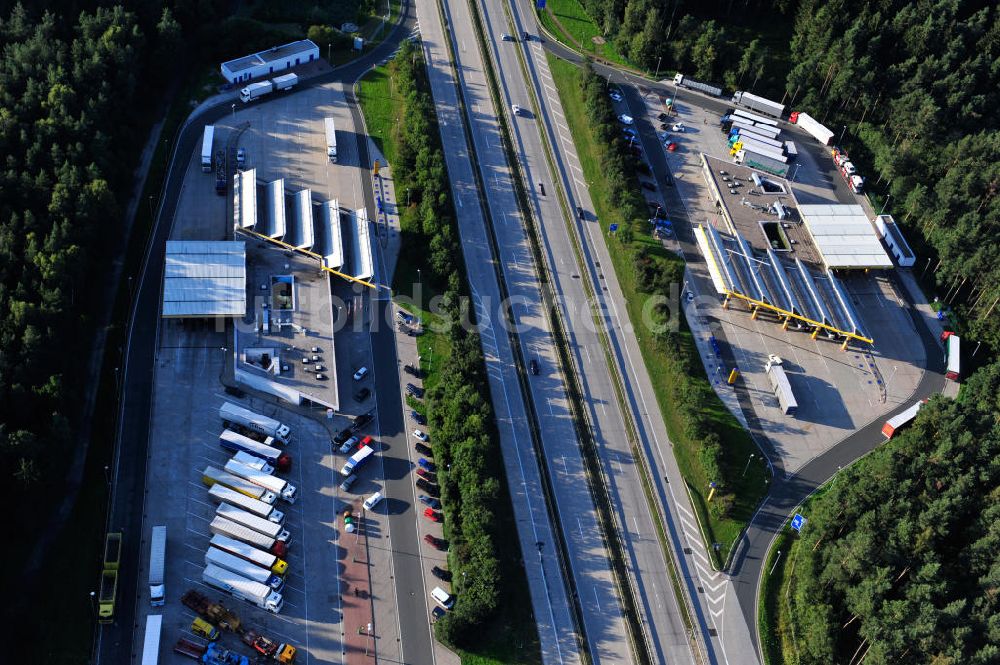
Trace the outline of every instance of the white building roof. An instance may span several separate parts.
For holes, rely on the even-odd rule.
[[[243,316],[246,310],[246,276],[245,243],[241,241],[167,241],[163,296],[162,317],[208,317]]]
[[[828,269],[893,268],[893,262],[883,248],[877,232],[868,219],[862,207],[858,205],[823,205],[799,205],[798,209],[806,226]]]

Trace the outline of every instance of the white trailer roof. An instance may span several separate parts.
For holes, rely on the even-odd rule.
[[[893,262],[886,253],[874,228],[860,205],[842,205],[823,204],[819,205],[800,205],[799,210],[808,231],[820,253],[827,269],[893,268]]]
[[[162,317],[200,317],[243,316],[246,310],[246,274],[245,243],[241,241],[167,241],[163,293]]]

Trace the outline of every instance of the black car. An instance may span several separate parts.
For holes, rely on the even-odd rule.
[[[366,388],[363,388],[354,393],[353,397],[355,401],[361,403],[365,401],[369,397],[371,393],[370,389]]]
[[[665,121],[670,117],[664,112],[662,112],[658,114],[657,118],[661,121]]]
[[[416,386],[409,382],[406,386],[407,393],[417,398],[422,398],[424,394],[424,389]]]
[[[355,431],[363,427],[369,423],[373,420],[373,415],[369,412],[360,415],[354,418],[352,427]],[[344,441],[340,441],[341,444]]]
[[[423,415],[416,411],[411,411],[410,414],[411,418],[419,425],[426,425],[426,419]]]
[[[530,359],[529,366],[531,374],[537,376],[539,373],[539,365],[536,359]]]
[[[404,372],[418,378],[422,377],[422,372],[419,368],[413,367],[415,366],[408,364],[404,364]]]
[[[416,487],[425,492],[432,497],[437,498],[440,496],[440,491],[436,484],[431,483],[423,478],[418,478],[415,483]]]
[[[437,566],[433,566],[431,571],[434,576],[443,581],[450,582],[452,578],[452,575],[450,571],[441,568]]]
[[[577,211],[578,217],[580,220],[584,220],[584,211],[582,207],[578,206],[576,207]]]
[[[352,428],[345,428],[336,434],[333,439],[334,443],[338,445],[343,444],[352,434]]]
[[[414,444],[414,449],[419,453],[423,455],[432,455],[433,453],[431,448],[425,444],[418,442]]]
[[[659,125],[659,129],[665,131],[669,131],[672,125],[670,123],[664,122]]]

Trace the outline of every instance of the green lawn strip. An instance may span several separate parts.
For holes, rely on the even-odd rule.
[[[765,665],[778,665],[786,661],[782,656],[783,646],[789,636],[788,609],[785,602],[789,571],[787,564],[795,559],[798,542],[787,527],[784,532],[779,535],[766,558],[760,590],[760,601],[758,605],[758,626]]]
[[[458,650],[464,665],[541,664],[540,646],[531,607],[531,599],[524,572],[518,538],[497,538],[497,550],[504,582],[501,589],[500,608],[496,616],[483,630],[480,646],[475,652]],[[440,369],[451,352],[451,339],[446,333],[436,332],[444,321],[430,310],[430,302],[441,293],[431,284],[418,278],[418,268],[427,274],[426,261],[418,252],[405,251],[400,253],[393,279],[393,289],[397,305],[421,319],[425,333],[416,338],[425,389],[429,391],[441,381]],[[391,165],[397,153],[396,118],[403,115],[403,98],[391,95],[391,67],[377,67],[358,83],[358,97],[369,133]],[[497,510],[497,533],[517,533],[506,481],[501,477],[498,505],[507,506],[507,510]],[[413,247],[419,225],[415,207],[401,210],[400,221],[402,247]],[[407,396],[407,406],[427,416],[426,402]]]
[[[594,42],[595,37],[603,37],[603,33],[586,12],[578,0],[547,0],[547,9],[537,12],[545,28],[575,50],[583,49],[586,53],[623,65],[634,66],[618,52],[610,41],[600,44]]]
[[[750,437],[719,400],[713,396],[706,415],[722,441],[724,452],[723,470],[735,494],[735,503],[726,518],[715,518],[708,509],[707,498],[711,478],[707,478],[698,457],[700,444],[684,435],[679,416],[669,398],[668,388],[676,378],[676,368],[649,334],[640,329],[637,338],[673,447],[679,467],[686,481],[709,545],[719,543],[719,549],[709,548],[717,566],[721,567],[740,533],[766,491],[766,468],[761,464],[750,464],[743,476],[743,466],[752,454],[759,460],[760,456]],[[601,171],[601,150],[591,130],[580,90],[580,74],[577,66],[554,57],[549,57],[550,68],[562,101],[597,215],[604,229],[614,222],[626,227],[626,222],[617,210],[610,207],[610,188]],[[664,249],[660,242],[648,235],[636,234],[630,246],[605,235],[605,240],[624,295],[629,319],[641,323],[645,305],[652,296],[637,290],[633,258],[634,252],[644,246],[666,261],[681,262],[680,258]],[[697,358],[692,335],[682,319],[681,327],[683,347]],[[710,386],[702,368],[697,378],[708,391]]]

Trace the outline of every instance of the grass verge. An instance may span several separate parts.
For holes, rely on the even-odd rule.
[[[790,628],[786,609],[780,608],[786,585],[786,566],[794,557],[794,553],[790,551],[797,543],[787,526],[776,540],[767,557],[764,569],[767,573],[762,578],[760,590],[760,601],[758,605],[758,626],[765,665],[777,665],[784,662],[782,655],[782,644],[786,642]]]
[[[592,56],[630,67],[635,66],[619,53],[612,42],[604,41],[603,33],[586,12],[578,0],[547,0],[547,8],[538,12],[542,24],[550,33],[575,50],[581,50]]]
[[[531,600],[521,560],[521,552],[517,538],[500,538],[497,544],[497,553],[501,568],[502,588],[498,614],[483,631],[476,650],[458,650],[464,665],[498,665],[506,663],[521,663],[533,665],[541,662],[540,649],[534,617],[531,611]],[[424,256],[416,252],[402,252],[393,275],[393,291],[400,299],[400,305],[421,319],[425,333],[416,338],[424,377],[424,387],[430,392],[441,380],[442,361],[451,354],[451,340],[447,334],[433,331],[440,329],[438,316],[431,311],[430,302],[440,294],[435,286],[419,278],[418,272],[428,274]],[[374,68],[359,84],[357,94],[369,133],[391,165],[398,151],[395,118],[403,116],[403,99],[392,94],[392,65]],[[508,509],[497,509],[499,533],[517,533],[505,478],[501,477],[498,503]],[[412,246],[411,239],[418,237],[419,223],[415,206],[401,211],[402,246]],[[426,403],[408,400],[409,405],[423,413]]]
[[[744,475],[743,468],[752,453],[758,461],[761,457],[748,434],[714,394],[704,408],[712,430],[720,437],[724,452],[722,470],[733,486],[734,502],[725,515],[718,516],[711,511],[707,499],[710,481],[699,460],[700,443],[685,434],[680,415],[670,396],[670,386],[680,379],[676,365],[651,334],[639,325],[652,295],[639,290],[634,267],[634,253],[644,248],[665,262],[683,264],[683,260],[665,249],[660,241],[647,234],[637,234],[627,243],[605,236],[605,241],[624,295],[629,319],[637,326],[639,347],[673,446],[673,451],[689,489],[716,566],[721,568],[734,544],[767,489],[767,472],[763,464],[749,464]],[[580,85],[581,75],[577,66],[549,55],[549,64],[580,159],[596,214],[604,228],[613,223],[627,228],[627,221],[610,205],[611,187],[601,170],[603,146],[599,145],[589,121]],[[693,337],[682,316],[680,324],[680,344],[687,354],[698,357]],[[697,376],[687,378],[706,391],[712,390],[702,365],[697,361]]]

